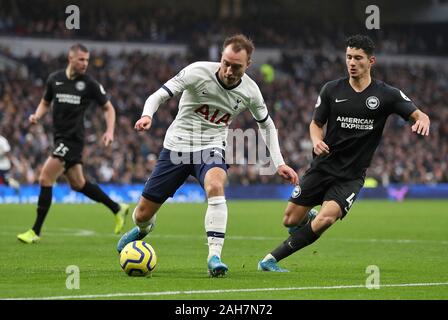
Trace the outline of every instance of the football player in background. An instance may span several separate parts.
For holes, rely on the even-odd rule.
[[[8,141],[4,136],[0,135],[0,184],[4,184],[9,186],[15,190],[19,192],[20,185],[18,181],[11,177],[9,172],[12,166],[8,154],[12,150]]]
[[[89,75],[86,74],[90,55],[88,49],[83,44],[74,44],[69,51],[67,68],[51,73],[47,80],[44,94],[34,114],[30,115],[29,120],[30,124],[34,125],[52,108],[54,136],[54,148],[44,165],[39,177],[40,191],[37,206],[37,215],[33,227],[24,233],[17,235],[18,239],[25,243],[33,243],[40,240],[41,229],[52,202],[52,187],[58,178],[64,174],[73,190],[80,192],[94,201],[102,203],[108,207],[115,216],[115,234],[120,233],[124,226],[126,216],[129,210],[129,205],[117,203],[107,196],[98,185],[90,182],[85,179],[82,166],[82,152],[84,145],[84,117],[85,111],[90,104],[94,102],[103,108],[107,128],[102,137],[103,144],[107,147],[114,141],[115,111],[113,106],[109,100],[103,87]]]

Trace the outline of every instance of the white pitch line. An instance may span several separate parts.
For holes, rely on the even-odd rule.
[[[414,239],[385,239],[365,238],[367,239],[359,238],[331,238],[331,241],[335,241],[359,243],[385,243],[408,244],[425,244],[444,245],[448,245],[448,240],[436,240]],[[44,236],[55,237],[65,236],[86,237],[108,237],[117,238],[117,235],[110,233],[99,233],[92,230],[82,229],[56,228],[52,231],[46,232]],[[286,237],[271,236],[273,237],[265,236],[252,236],[231,235],[226,236],[226,240],[262,241],[269,241],[284,240]],[[151,234],[149,238],[178,239],[191,239],[202,240],[206,237],[201,235],[193,236],[195,235],[175,234]],[[13,231],[1,231],[7,229],[0,226],[0,234],[7,236],[15,234]]]
[[[366,285],[345,285],[345,286],[297,287],[275,288],[258,288],[236,289],[210,290],[177,291],[152,292],[130,293],[97,294],[87,295],[54,296],[48,297],[33,297],[11,298],[0,298],[0,300],[53,300],[76,299],[89,299],[102,298],[125,297],[152,296],[177,295],[193,295],[197,294],[226,293],[251,292],[285,291],[295,291],[318,290],[350,289],[366,288]],[[438,286],[448,286],[448,282],[438,282],[436,283],[419,283],[397,284],[390,284],[380,285],[380,288],[389,287],[415,287]]]

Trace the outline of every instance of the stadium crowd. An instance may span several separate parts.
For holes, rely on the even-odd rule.
[[[218,12],[213,13],[202,12],[188,8],[149,3],[140,5],[140,10],[119,6],[102,6],[99,1],[83,2],[82,7],[82,26],[78,29],[67,29],[65,25],[67,15],[64,8],[72,2],[35,0],[33,6],[29,6],[28,1],[21,0],[11,1],[4,0],[3,7],[0,13],[0,35],[6,35],[24,37],[36,37],[66,39],[84,39],[106,41],[130,41],[168,43],[193,43],[198,50],[206,51],[208,47],[220,41],[224,35],[242,32],[257,40],[257,46],[272,46],[286,48],[295,48],[299,47],[316,48],[325,47],[329,49],[337,48],[345,40],[345,35],[359,32],[359,24],[374,40],[381,53],[396,54],[411,54],[444,55],[448,54],[448,38],[446,33],[447,23],[382,25],[380,30],[365,30],[363,21],[353,19],[348,23],[341,24],[329,19],[318,20],[304,16],[298,17],[279,7],[273,2],[262,6],[249,3],[245,4],[244,13],[223,16]],[[130,9],[132,11],[132,19],[127,18]]]
[[[153,169],[167,128],[177,113],[177,98],[172,99],[160,107],[155,116],[152,129],[148,132],[137,133],[132,126],[140,116],[146,98],[188,63],[188,58],[180,55],[164,56],[135,52],[112,56],[105,52],[92,52],[89,71],[106,89],[117,112],[116,138],[111,147],[103,148],[100,139],[104,129],[104,122],[101,108],[89,108],[86,117],[86,145],[84,157],[86,176],[98,182],[123,183],[144,183]],[[430,136],[425,139],[411,133],[410,126],[397,116],[390,117],[386,126],[386,132],[368,173],[382,185],[393,183],[433,183],[448,182],[448,82],[448,74],[428,65],[383,65],[380,60],[374,70],[374,76],[399,88],[409,96],[432,119]],[[275,80],[267,79],[259,69],[250,68],[249,73],[259,84],[271,114],[279,130],[279,139],[286,162],[302,174],[310,164],[312,145],[307,131],[319,90],[326,81],[345,75],[345,61],[314,53],[300,56],[284,56],[282,63],[274,66]],[[29,126],[27,118],[35,109],[42,96],[44,83],[48,74],[66,65],[66,56],[52,57],[45,52],[38,56],[29,55],[19,61],[27,66],[27,73],[22,69],[8,69],[0,74],[0,133],[8,139],[12,147],[13,176],[22,183],[35,183],[42,165],[47,156],[52,143],[51,131],[52,117],[48,114],[41,121],[42,125]],[[280,182],[280,178],[275,176],[258,175],[258,165],[232,165],[229,171],[229,183],[251,184]],[[231,124],[230,128],[257,129],[257,124],[247,110]]]

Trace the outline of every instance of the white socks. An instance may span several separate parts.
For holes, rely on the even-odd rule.
[[[226,201],[224,196],[217,196],[208,198],[208,206],[204,221],[205,225],[205,229],[207,233],[208,244],[209,248],[208,260],[215,255],[220,257],[224,241],[225,234],[226,230],[227,220],[227,208]]]
[[[265,258],[261,261],[264,262],[268,260],[273,259],[276,261],[276,260],[272,255],[271,253],[270,253],[266,255]]]
[[[135,217],[136,211],[137,206],[133,211],[132,218],[135,224],[140,230],[141,233],[149,233],[154,228],[156,219],[156,213],[150,220],[143,222],[138,222]]]

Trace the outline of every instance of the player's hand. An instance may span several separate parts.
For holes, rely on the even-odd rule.
[[[152,122],[152,118],[148,116],[142,116],[135,124],[134,128],[138,131],[149,130],[151,126]]]
[[[411,128],[412,130],[412,132],[416,132],[418,134],[423,136],[427,136],[429,135],[429,131],[430,123],[429,117],[424,117],[424,118],[417,120]]]
[[[107,131],[103,134],[102,139],[102,140],[104,144],[106,147],[110,145],[114,140],[114,136],[113,133]]]
[[[322,154],[328,154],[330,151],[328,146],[324,141],[320,140],[313,146],[313,149],[314,153],[318,156]]]
[[[295,185],[297,184],[299,179],[297,174],[292,168],[285,164],[281,165],[277,168],[277,173],[283,178],[288,181],[292,184]]]
[[[33,125],[33,124],[37,124],[39,120],[39,118],[35,115],[37,114],[31,114],[29,117],[29,123]]]

